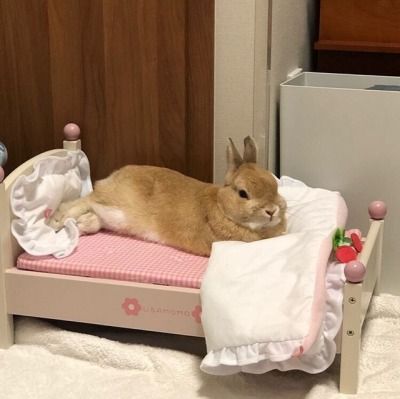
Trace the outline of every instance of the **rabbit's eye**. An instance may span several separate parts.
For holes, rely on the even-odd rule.
[[[241,198],[249,199],[248,194],[245,190],[239,190],[239,192],[238,193]]]

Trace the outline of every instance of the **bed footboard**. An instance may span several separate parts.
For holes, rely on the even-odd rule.
[[[375,201],[370,205],[369,210],[371,219],[370,226],[362,251],[359,255],[357,261],[351,262],[345,266],[346,283],[344,288],[343,307],[343,318],[341,342],[340,393],[356,394],[358,386],[359,360],[362,328],[364,321],[373,293],[379,293],[379,285],[381,271],[384,218],[386,214],[386,207],[384,203],[380,201]]]

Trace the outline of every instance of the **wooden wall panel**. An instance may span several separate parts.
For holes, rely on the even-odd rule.
[[[69,119],[74,120],[78,123],[82,123],[83,117],[84,89],[83,57],[84,49],[81,33],[83,28],[82,23],[79,0],[70,0],[66,2],[62,0],[49,0],[48,4],[49,26],[49,39],[51,63],[51,81],[53,97],[52,107],[54,118],[54,130],[61,132],[64,121]]]
[[[186,121],[187,141],[186,145],[187,165],[186,173],[203,181],[212,181],[213,177],[213,119],[214,89],[214,46],[209,44],[214,42],[214,1],[207,1],[187,0],[186,31],[187,53],[186,78],[187,98],[186,111]]]
[[[30,1],[16,0],[1,0],[0,5],[2,24],[1,28],[5,47],[1,52],[5,55],[0,64],[6,59],[6,64],[1,66],[0,73],[6,84],[7,95],[1,99],[6,102],[0,104],[0,108],[4,108],[10,113],[3,115],[0,125],[1,139],[8,148],[10,156],[10,162],[6,167],[6,172],[15,167],[18,162],[44,150],[54,148],[55,143],[53,134],[52,107],[52,100],[50,82],[49,38],[48,33],[47,2],[43,0]]]
[[[53,100],[54,129],[60,142],[62,135],[62,129],[65,124],[73,121],[81,126],[83,147],[91,162],[91,169],[94,176],[98,177],[107,175],[112,167],[106,154],[107,144],[104,140],[106,129],[105,80],[105,66],[103,32],[103,7],[102,0],[81,1],[77,0],[48,0],[51,71],[51,77]]]
[[[72,120],[81,125],[83,146],[91,162],[92,175],[95,179],[104,177],[120,166],[130,163],[166,166],[205,180],[212,179],[214,0],[80,0],[0,0],[0,53],[4,61],[0,67],[0,139],[7,145],[10,156],[8,171],[24,160],[44,150],[61,144],[63,126]]]
[[[133,2],[128,0],[117,2],[109,0],[104,2],[104,32],[106,83],[106,104],[107,134],[105,138],[108,150],[112,150],[112,154],[108,154],[113,165],[119,166],[133,162],[141,164],[158,159],[157,147],[158,133],[158,102],[157,83],[155,79],[157,72],[157,28],[156,13],[157,5],[155,1],[142,0]]]
[[[81,38],[82,42],[84,86],[83,117],[81,124],[83,132],[82,138],[83,146],[89,158],[90,162],[92,175],[96,178],[104,177],[110,173],[115,167],[108,159],[108,153],[109,149],[105,139],[107,126],[106,125],[106,99],[105,84],[106,78],[104,44],[104,31],[103,4],[102,0],[91,0],[89,1],[80,2],[81,17],[82,23],[82,33]]]
[[[185,35],[186,23],[186,0],[165,0],[159,3],[157,14],[157,30],[158,44],[157,51],[158,55],[157,66],[157,72],[159,100],[159,143],[160,159],[163,165],[170,165],[174,169],[187,173],[186,160],[186,138],[187,134],[186,127],[186,73],[186,39]]]
[[[0,119],[0,140],[4,141],[8,148],[16,148],[8,154],[9,160],[4,167],[7,174],[12,170],[13,166],[17,164],[17,160],[22,158],[21,148],[17,146],[16,133],[21,132],[19,113],[19,109],[12,104],[18,104],[16,74],[14,73],[15,65],[13,54],[13,49],[6,33],[6,23],[8,16],[7,10],[5,2],[0,2],[0,26],[3,27],[0,31]]]

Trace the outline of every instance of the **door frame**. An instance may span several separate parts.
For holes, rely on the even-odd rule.
[[[225,154],[228,137],[232,138],[238,147],[242,146],[243,138],[248,135],[252,136],[257,143],[259,163],[265,167],[268,163],[268,152],[266,147],[269,140],[269,86],[271,22],[271,0],[215,0],[215,25],[214,94],[214,182],[222,184],[226,166],[226,158]]]

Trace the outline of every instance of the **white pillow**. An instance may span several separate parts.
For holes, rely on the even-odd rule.
[[[28,253],[35,256],[52,255],[58,258],[68,256],[78,244],[79,232],[75,222],[71,219],[67,221],[63,229],[56,232],[45,223],[48,216],[57,209],[61,202],[75,199],[88,194],[92,191],[89,162],[85,154],[81,151],[68,151],[62,156],[50,156],[37,162],[34,166],[33,172],[29,175],[19,177],[12,188],[10,198],[11,208],[15,218],[12,222],[11,227],[12,233],[22,248]]]

